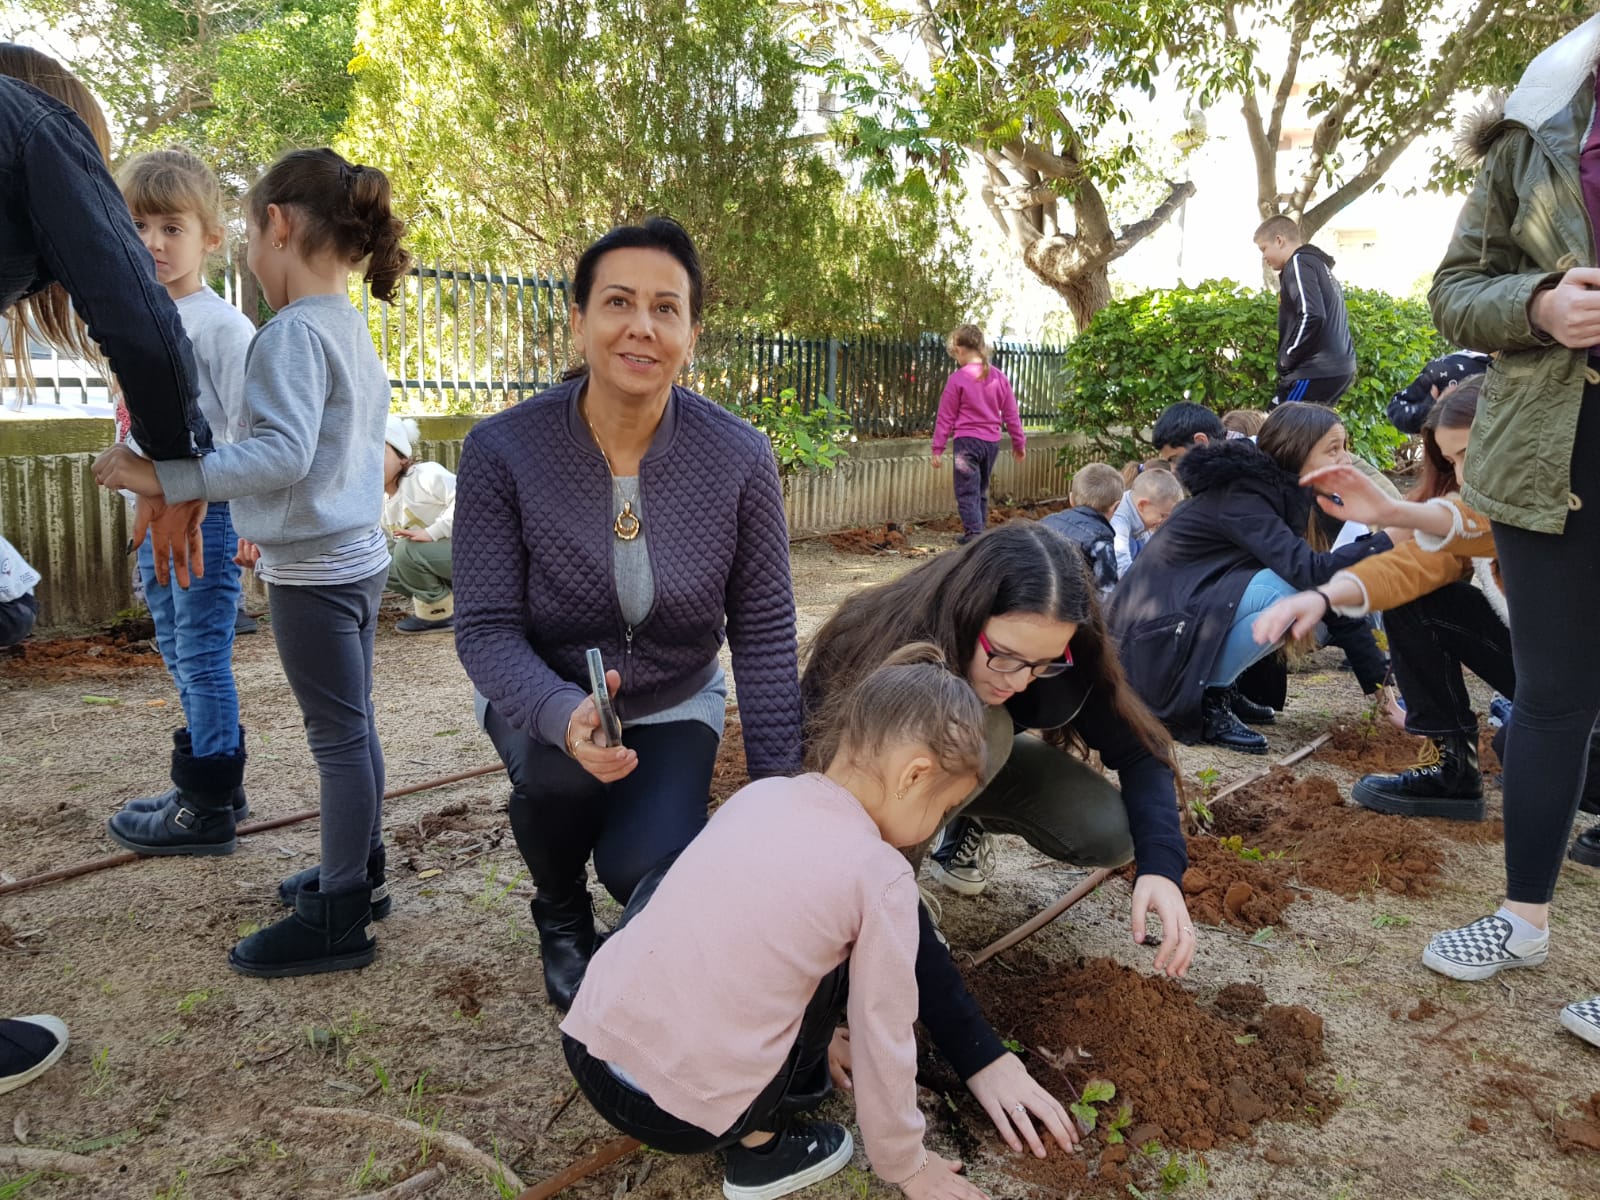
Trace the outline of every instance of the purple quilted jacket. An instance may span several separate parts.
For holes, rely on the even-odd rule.
[[[640,490],[656,599],[646,619],[630,631],[621,617],[612,564],[614,507],[608,469],[577,409],[584,380],[566,382],[479,423],[466,439],[458,477],[453,559],[456,640],[459,657],[474,685],[510,723],[549,745],[563,745],[569,718],[587,693],[586,649],[594,645],[623,677],[616,707],[623,720],[660,711],[693,696],[712,676],[725,630],[730,646],[751,776],[798,773],[801,761],[796,622],[782,493],[770,442],[755,429],[691,390],[674,387],[657,433],[639,468]]]

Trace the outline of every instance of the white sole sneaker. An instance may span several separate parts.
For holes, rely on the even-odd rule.
[[[1535,967],[1545,963],[1549,953],[1548,937],[1536,948],[1525,954],[1512,953],[1508,947],[1512,931],[1511,923],[1496,915],[1490,915],[1459,928],[1440,932],[1430,939],[1422,957],[1425,967],[1451,978],[1462,981],[1480,981],[1490,978],[1502,970],[1517,967]]]
[[[1492,977],[1501,970],[1519,967],[1531,967],[1543,965],[1548,958],[1548,949],[1542,949],[1530,955],[1517,958],[1513,960],[1488,964],[1462,964],[1440,956],[1431,949],[1424,950],[1423,965],[1439,973],[1460,981],[1481,981]]]
[[[14,1019],[45,1029],[56,1037],[57,1044],[47,1057],[33,1067],[16,1075],[0,1080],[0,1095],[21,1087],[40,1076],[61,1058],[68,1046],[68,1030],[66,1025],[56,1017],[42,1014]]]
[[[1581,1039],[1595,1046],[1600,1046],[1600,997],[1572,1003],[1561,1009],[1560,1020],[1563,1027]]]
[[[854,1142],[849,1132],[845,1131],[843,1143],[832,1154],[809,1168],[763,1186],[738,1186],[724,1179],[722,1189],[725,1200],[776,1200],[826,1179],[839,1172],[853,1158]]]
[[[978,880],[966,879],[948,870],[935,859],[929,858],[929,873],[942,886],[961,895],[970,897],[982,894],[986,890],[988,879]]]

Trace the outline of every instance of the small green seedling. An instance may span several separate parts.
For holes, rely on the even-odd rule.
[[[1249,944],[1255,946],[1264,946],[1271,942],[1276,936],[1274,927],[1268,925],[1258,930],[1249,940]]]
[[[91,1072],[93,1083],[88,1094],[97,1096],[108,1090],[114,1082],[109,1061],[110,1047],[106,1046],[97,1051],[91,1061]]]
[[[177,1004],[177,1013],[184,1015],[190,1014],[211,998],[211,993],[207,990],[199,990],[187,993]]]
[[[1132,1123],[1132,1110],[1130,1105],[1123,1104],[1116,1115],[1111,1119],[1106,1127],[1104,1136],[1107,1144],[1121,1144],[1124,1140],[1124,1132]]]
[[[365,1161],[352,1176],[350,1185],[352,1190],[359,1193],[369,1190],[369,1185],[376,1183],[380,1184],[386,1180],[387,1173],[380,1174],[377,1169],[377,1150],[371,1149]]]
[[[1115,1098],[1116,1088],[1112,1082],[1094,1078],[1086,1084],[1078,1100],[1069,1106],[1069,1110],[1078,1120],[1084,1132],[1092,1132],[1095,1128],[1100,1114],[1095,1105],[1109,1102]],[[1119,1132],[1117,1141],[1122,1140]]]
[[[1025,1047],[1020,1041],[1015,1038],[1006,1038],[1002,1040],[1002,1045],[1010,1052],[1020,1057],[1025,1051]]]
[[[520,884],[527,873],[519,869],[509,882],[501,886],[498,877],[498,865],[490,864],[484,878],[478,895],[473,899],[472,904],[481,910],[488,911],[498,906],[514,888]]]
[[[1385,913],[1375,916],[1372,920],[1372,927],[1376,929],[1389,928],[1403,928],[1409,926],[1412,922],[1410,917],[1394,914]]]

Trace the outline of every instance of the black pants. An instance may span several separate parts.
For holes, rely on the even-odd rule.
[[[36,621],[38,606],[35,594],[27,593],[13,600],[0,602],[0,647],[8,647],[21,642],[31,631]]]
[[[560,748],[544,744],[511,727],[490,705],[484,726],[507,769],[512,786],[509,813],[515,840],[537,888],[550,899],[564,899],[586,886],[586,866],[592,852],[599,880],[619,903],[626,904],[641,878],[661,860],[685,847],[706,823],[711,778],[718,747],[717,735],[706,725],[695,720],[628,727],[623,741],[639,755],[634,772],[610,785],[600,783]]]
[[[843,1015],[848,997],[848,959],[820,981],[805,1010],[796,1039],[783,1065],[737,1121],[721,1134],[704,1130],[663,1111],[648,1095],[624,1083],[602,1061],[590,1055],[583,1043],[563,1034],[563,1050],[576,1081],[597,1113],[613,1127],[657,1150],[678,1154],[701,1154],[724,1148],[752,1133],[777,1130],[794,1114],[816,1108],[832,1090],[826,1052]],[[644,876],[618,925],[618,932],[645,906],[676,854]]]
[[[1421,736],[1477,735],[1478,723],[1463,674],[1463,666],[1508,698],[1515,698],[1517,678],[1513,663],[1511,633],[1482,592],[1473,585],[1459,581],[1383,614],[1395,677],[1406,704],[1406,730]]]
[[[1571,489],[1582,505],[1569,512],[1561,535],[1538,533],[1495,522],[1493,531],[1512,620],[1511,632],[1519,684],[1509,728],[1504,780],[1508,898],[1523,903],[1546,903],[1552,897],[1566,841],[1585,782],[1590,734],[1600,716],[1600,625],[1595,612],[1596,596],[1600,594],[1600,384],[1585,387],[1571,463]]]
[[[1301,402],[1333,406],[1355,379],[1352,375],[1306,379],[1279,379],[1276,393],[1273,402],[1273,407],[1290,402]]]

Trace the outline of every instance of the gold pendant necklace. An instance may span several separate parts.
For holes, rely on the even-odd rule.
[[[622,507],[613,522],[613,530],[616,537],[620,540],[631,542],[637,538],[642,530],[642,521],[634,509],[634,500],[625,498]],[[608,456],[591,421],[583,414],[586,423],[605,463],[609,475],[614,482],[616,477]]]

